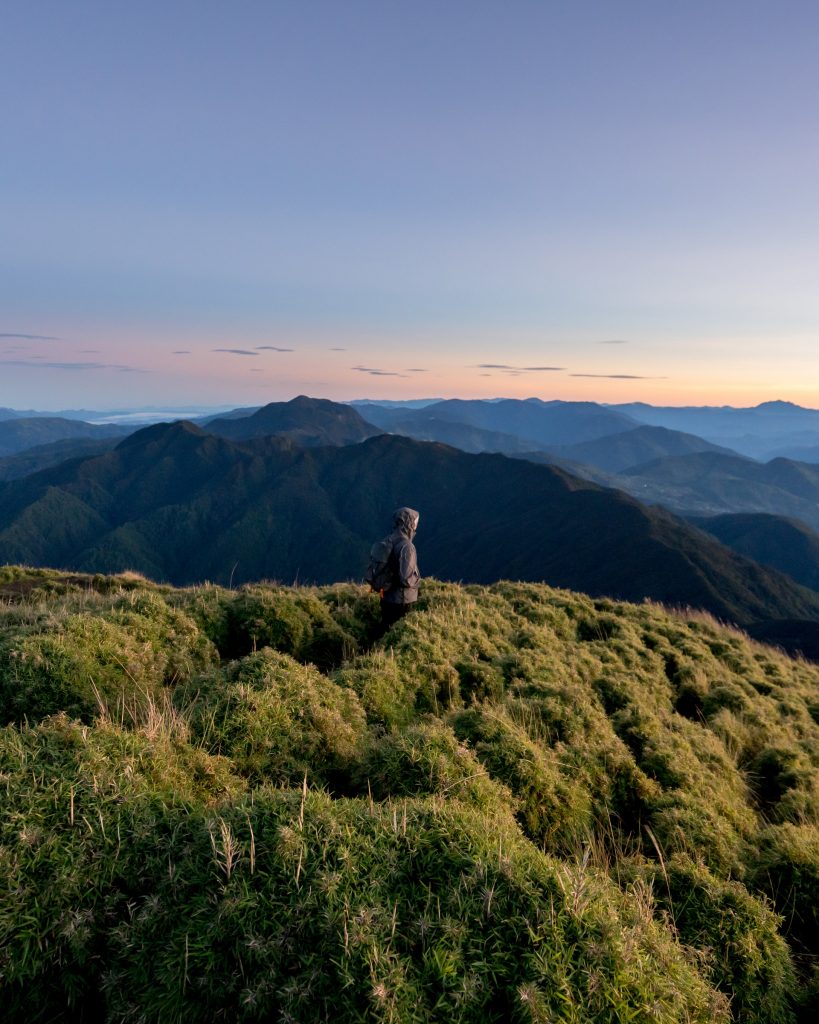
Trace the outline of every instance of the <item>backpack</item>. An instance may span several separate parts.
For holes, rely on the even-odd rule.
[[[394,573],[393,546],[390,536],[374,543],[370,551],[369,563],[365,577],[366,582],[370,585],[371,589],[382,594],[391,588],[394,582]]]

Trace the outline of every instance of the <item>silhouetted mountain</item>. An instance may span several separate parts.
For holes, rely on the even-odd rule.
[[[819,661],[819,622],[811,620],[785,620],[768,621],[752,624],[746,628],[749,635],[762,643],[780,647],[792,656],[799,655],[813,661]]]
[[[367,399],[351,400],[348,404],[357,408],[361,411],[364,410],[364,414],[372,407],[418,409],[442,402],[444,399],[440,397],[431,398],[396,400],[377,400]]]
[[[663,459],[624,471],[619,477],[632,493],[642,500],[659,503],[678,512],[712,515],[741,512],[759,512],[799,519],[819,530],[819,467],[778,458],[765,464],[711,452]]]
[[[813,464],[819,463],[819,444],[810,444],[808,445],[798,445],[777,449],[771,453],[771,458],[781,458]]]
[[[766,514],[731,514],[692,520],[697,526],[711,534],[731,549],[762,564],[779,570],[803,585],[819,591],[819,534],[797,520]]]
[[[541,447],[577,443],[632,429],[636,423],[627,416],[593,403],[577,402],[543,402],[537,399],[519,400],[507,399],[496,401],[464,400],[453,399],[437,403],[418,410],[370,408],[366,411],[369,421],[387,430],[392,430],[394,424],[401,423],[406,431],[419,431],[442,421],[452,422],[502,434],[515,436]]]
[[[132,432],[132,428],[109,424],[103,425],[95,425],[80,421],[54,417],[33,417],[0,421],[0,456],[13,455],[33,447],[64,439],[89,438],[123,437]]]
[[[89,421],[109,415],[98,411],[86,410],[61,410],[57,411],[25,410],[18,410],[2,406],[0,410],[0,421],[15,419],[42,418],[57,418]]]
[[[789,402],[773,401],[752,408],[714,407],[656,407],[643,403],[629,403],[608,407],[643,423],[691,433],[754,458],[769,459],[780,449],[787,447],[819,445],[819,410],[804,408]]]
[[[606,490],[555,469],[497,455],[474,455],[394,436],[380,436],[348,447],[304,449],[283,438],[270,438],[237,445],[185,422],[143,429],[103,456],[60,466],[0,487],[0,561],[101,571],[132,569],[175,582],[272,578],[321,582],[361,576],[371,541],[387,532],[393,508],[409,502],[423,512],[419,548],[424,572],[446,578],[485,583],[502,578],[541,580],[591,593],[701,607],[739,623],[774,617],[808,618],[819,615],[819,596],[740,556],[662,510],[646,508],[622,493]]]
[[[733,451],[715,445],[697,436],[661,427],[641,426],[624,432],[576,444],[551,448],[552,453],[564,459],[616,473],[635,466],[664,457],[711,451],[729,455],[737,455]]]
[[[33,447],[15,455],[0,458],[0,480],[15,480],[74,458],[83,458],[101,454],[114,448],[119,442],[119,437],[96,439],[87,438],[67,439]]]
[[[407,421],[403,415],[382,418],[392,422],[383,428],[391,433],[414,438],[419,440],[440,442],[470,453],[493,452],[507,454],[522,455],[531,452],[535,442],[499,432],[486,430],[466,424],[439,419],[430,418],[423,422],[416,420]]]
[[[258,412],[262,407],[256,406],[251,407],[239,407],[215,414],[210,414],[202,417],[190,418],[190,421],[204,427],[216,420],[228,419],[229,420],[246,418]]]
[[[208,422],[207,431],[236,441],[275,435],[286,436],[303,446],[344,445],[357,443],[380,432],[377,428],[366,422],[357,411],[349,406],[320,399],[299,396],[288,402],[268,404],[251,415],[216,419]]]

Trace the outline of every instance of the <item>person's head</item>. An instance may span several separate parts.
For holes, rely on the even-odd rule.
[[[393,517],[393,522],[396,527],[404,532],[411,538],[416,533],[420,516],[419,512],[407,507],[401,507],[394,512]]]

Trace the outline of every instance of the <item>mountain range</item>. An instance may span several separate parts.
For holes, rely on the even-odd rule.
[[[573,477],[557,468],[489,454],[471,455],[445,446],[385,435],[344,447],[306,448],[276,437],[237,442],[217,437],[188,422],[144,428],[102,455],[57,466],[0,486],[0,561],[105,572],[129,569],[176,583],[273,578],[286,581],[323,582],[362,576],[370,543],[389,529],[392,509],[406,503],[423,510],[419,549],[425,574],[483,584],[502,578],[530,580],[633,600],[649,598],[671,604],[705,608],[738,624],[774,618],[819,618],[819,595],[737,554],[662,509],[647,508],[630,497]]]
[[[133,429],[111,424],[96,425],[81,421],[58,417],[31,417],[0,420],[0,457],[17,454],[33,447],[68,439],[98,439],[112,437],[124,437]]]
[[[701,606],[735,622],[814,618],[814,597],[801,587],[818,588],[813,530],[819,530],[819,467],[780,458],[761,464],[693,433],[636,421],[649,415],[641,405],[612,409],[587,403],[504,400],[345,405],[301,396],[288,402],[235,410],[192,423],[159,424],[118,440],[134,427],[95,426],[53,417],[0,421],[0,432],[20,443],[68,430],[69,436],[0,459],[0,560],[108,571],[130,568],[177,583],[267,577],[325,582],[361,574],[367,547],[387,526],[393,504],[423,505],[425,570],[441,577],[484,583],[504,576],[545,581],[594,593]],[[699,413],[705,426],[732,417],[741,425],[772,418],[784,430],[814,411],[773,404],[753,410],[672,410],[680,421]],[[368,494],[366,506],[358,508],[350,492]],[[683,522],[653,506],[662,506],[691,521]]]
[[[819,446],[819,410],[809,409],[785,401],[769,401],[752,408],[714,407],[657,407],[642,403],[619,404],[607,407],[642,423],[689,432],[753,458],[768,459],[782,455],[797,446]]]
[[[819,533],[813,531],[800,521],[778,516],[762,514],[727,514],[718,516],[693,519],[693,523],[733,550],[760,563],[785,573],[798,582],[819,592]]]
[[[28,448],[14,455],[0,457],[0,481],[19,479],[41,470],[75,458],[81,458],[100,454],[113,448],[119,443],[120,437],[108,438],[70,438]]]
[[[595,439],[626,430],[639,425],[631,417],[590,402],[544,402],[538,399],[486,401],[450,399],[415,410],[381,408],[367,405],[366,416],[368,421],[386,430],[391,430],[395,424],[411,425],[421,428],[441,421],[460,424],[492,432],[514,436],[537,446],[572,444]]]
[[[728,456],[718,452],[706,452],[688,455],[668,457],[643,465],[624,470],[618,478],[619,483],[642,500],[659,503],[677,512],[713,515],[734,512],[766,513],[800,519],[815,529],[819,529],[819,467],[784,459],[775,459],[763,464],[737,456]]]

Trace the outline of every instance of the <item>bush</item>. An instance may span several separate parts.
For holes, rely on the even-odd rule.
[[[0,639],[0,715],[3,722],[40,719],[60,711],[89,722],[101,710],[117,717],[160,698],[164,686],[188,680],[214,663],[216,652],[187,616],[172,609],[156,594],[143,594],[121,600],[103,614],[79,613],[39,619],[30,625],[24,624]]]
[[[750,894],[742,883],[717,878],[702,865],[677,855],[664,866],[654,868],[650,875],[656,903],[670,915],[681,941],[704,954],[706,969],[716,987],[730,997],[733,1019],[744,1024],[787,1024],[794,1020],[793,1005],[796,980],[787,944],[778,932],[779,919],[764,902]]]
[[[451,728],[442,722],[431,718],[396,733],[373,737],[357,771],[359,790],[377,800],[433,794],[471,804],[488,814],[512,812],[515,805],[508,790],[490,777],[472,751],[459,742]]]
[[[800,826],[786,823],[766,828],[761,837],[749,882],[771,898],[783,919],[783,929],[799,952],[819,956],[819,829],[814,825]]]
[[[581,785],[564,778],[558,760],[532,741],[522,727],[512,720],[503,708],[482,707],[467,710],[456,715],[452,721],[456,737],[470,745],[480,763],[484,765],[491,777],[498,780],[512,792],[517,802],[517,817],[525,833],[540,846],[563,851],[575,849],[580,841],[593,830],[592,803],[588,791]]]
[[[453,801],[415,799],[381,805],[364,800],[335,800],[322,793],[267,789],[215,805],[175,777],[174,750],[106,727],[89,730],[61,721],[0,737],[0,758],[8,795],[2,835],[5,862],[0,918],[4,1012],[11,1019],[208,1020],[357,1020],[499,1022],[513,1019],[617,1022],[628,1018],[678,1022],[727,1021],[725,1004],[705,985],[680,951],[634,900],[591,872],[569,869],[539,853],[509,824]]]
[[[300,784],[306,775],[311,784],[343,785],[365,740],[365,716],[354,693],[331,682],[313,667],[301,665],[288,656],[266,648],[176,692],[177,706],[184,708],[194,736],[211,751],[230,758],[236,771],[253,783]]]

